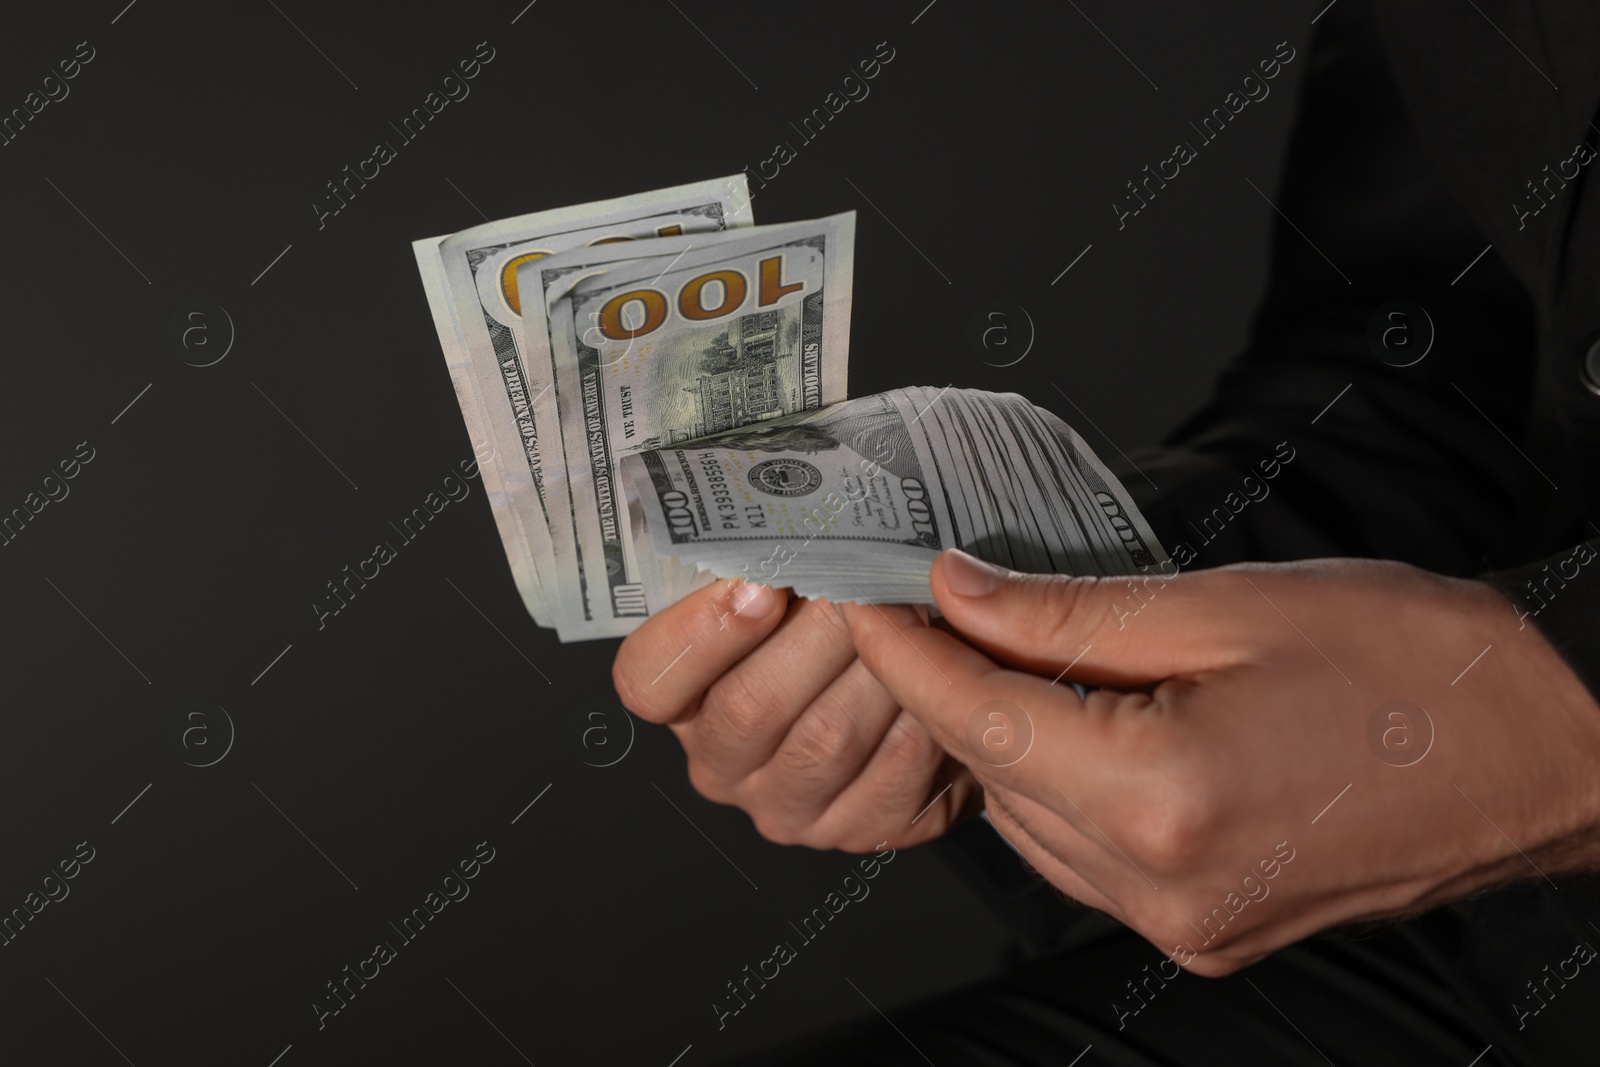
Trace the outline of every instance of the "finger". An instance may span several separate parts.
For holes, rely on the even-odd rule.
[[[624,706],[651,722],[673,722],[692,714],[706,688],[755,647],[779,624],[788,595],[783,591],[737,579],[719,581],[671,605],[622,641],[613,665],[613,681]]]
[[[1005,671],[983,654],[949,633],[924,624],[908,607],[848,603],[840,605],[861,660],[901,706],[915,714],[944,749],[957,757],[970,754],[965,747],[965,728],[952,725],[956,707],[976,707],[971,701],[990,688]]]
[[[814,701],[830,690],[857,659],[850,633],[832,604],[825,601],[795,599],[782,622],[765,640],[710,686],[685,731],[695,759],[702,759],[725,784],[733,784],[770,761]],[[826,705],[832,721],[849,718],[850,710],[838,708],[838,697]],[[863,667],[859,672],[885,702],[888,696]],[[858,685],[851,698],[871,695],[867,687]]]
[[[845,608],[860,657],[896,699],[919,720],[950,754],[965,763],[983,786],[990,809],[1002,811],[1028,842],[1015,841],[1029,860],[1058,886],[1120,918],[1154,897],[1161,878],[1193,861],[1184,857],[1197,841],[1193,810],[1184,805],[1194,768],[1183,760],[1194,748],[1183,744],[1183,694],[1168,683],[1151,693],[1098,690],[1081,699],[1069,688],[1031,674],[1003,669],[950,633],[914,625],[898,628],[893,617],[866,605]],[[1007,731],[1023,734],[1025,742],[1006,750],[1001,762],[987,749],[986,726],[997,716]]]
[[[864,765],[816,821],[817,832],[846,851],[863,851],[882,841],[904,848],[938,836],[950,827],[979,791],[975,781],[960,764],[949,758],[915,717],[897,707],[884,735]]]
[[[758,787],[778,797],[794,816],[815,822],[888,748],[903,758],[897,763],[903,773],[938,764],[945,754],[918,725],[913,746],[893,729],[902,709],[860,660],[854,660],[847,670],[801,714],[768,765],[760,771]]]
[[[986,784],[991,781],[1014,787],[1048,803],[1055,775],[1074,775],[1081,767],[1098,776],[1104,769],[1093,766],[1112,755],[1105,744],[1104,714],[1088,715],[1075,691],[1037,676],[1005,669],[952,634],[920,624],[896,625],[903,618],[916,619],[906,608],[882,609],[872,605],[842,605],[861,659],[901,706],[913,714],[946,751],[969,766]],[[1026,744],[1017,759],[998,759],[988,746],[986,728],[992,720],[1008,730],[1026,731]],[[1113,697],[1105,693],[1100,703],[1109,709]],[[1140,694],[1131,694],[1114,699],[1144,699]]]
[[[1225,610],[1230,597],[1257,597],[1238,573],[1208,572],[1186,574],[1151,572],[1131,578],[1024,574],[994,566],[958,550],[948,550],[935,561],[930,586],[949,626],[998,659],[1053,678],[1065,673],[1073,680],[1096,685],[1138,686],[1186,672],[1208,670],[1236,660],[1245,636],[1238,613]]]

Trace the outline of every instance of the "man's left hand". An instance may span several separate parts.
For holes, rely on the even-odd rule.
[[[932,591],[955,635],[929,626],[910,608],[844,604],[860,657],[897,700],[979,778],[993,822],[1039,873],[1068,895],[1118,918],[1195,974],[1224,975],[1329,925],[1414,912],[1488,885],[1600,864],[1600,707],[1554,648],[1497,592],[1482,583],[1440,577],[1402,564],[1352,560],[1234,566],[1161,578],[1021,576],[948,551],[934,564]],[[1066,682],[1101,686],[1082,699]]]

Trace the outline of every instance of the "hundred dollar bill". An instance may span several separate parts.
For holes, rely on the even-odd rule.
[[[551,625],[554,559],[543,497],[543,460],[533,407],[541,398],[532,381],[550,382],[546,352],[530,365],[518,346],[522,305],[516,272],[525,262],[577,248],[750,225],[751,213],[744,176],[738,175],[659,191],[498,220],[451,236],[418,240],[413,247],[462,414],[472,440],[512,571],[529,612],[544,625]]]
[[[969,391],[902,389],[626,457],[621,464],[631,528],[650,541],[648,556],[668,579],[679,564],[793,589],[802,596],[931,604],[928,569],[939,551],[956,546],[988,559],[1030,561],[1030,569],[1085,574],[1138,574],[1164,565],[1167,555],[1119,481],[1068,426],[1020,398]],[[963,461],[980,451],[979,432],[991,435],[983,453],[993,457],[979,480],[963,473]],[[944,419],[943,405],[970,420]],[[976,495],[1005,501],[999,510]]]
[[[559,497],[569,493],[574,553],[564,553],[566,532],[552,533],[557,555],[579,563],[558,568],[556,579],[564,610],[559,623],[563,638],[626,634],[652,610],[616,486],[616,466],[622,456],[833,404],[846,396],[847,351],[853,269],[854,212],[818,220],[728,233],[665,239],[620,250],[584,250],[522,266],[519,284],[529,295],[541,291],[556,382],[556,402],[565,458],[564,477],[545,482],[553,524],[561,512]],[[524,334],[532,335],[542,327],[531,304],[525,304]]]

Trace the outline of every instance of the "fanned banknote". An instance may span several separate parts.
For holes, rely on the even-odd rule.
[[[706,579],[683,580],[685,569],[791,588],[802,596],[929,604],[928,570],[938,552],[953,547],[1026,571],[1086,574],[1139,574],[1164,565],[1168,557],[1124,488],[1072,430],[1018,395],[909,387],[626,457],[621,464],[632,531],[650,557],[643,568],[663,584],[663,599],[675,599]],[[987,460],[975,468],[969,459],[976,454]]]
[[[541,389],[551,381],[546,351],[529,360],[518,348],[522,304],[516,272],[523,263],[573,249],[750,225],[751,213],[744,176],[736,176],[489,222],[455,234],[415,241],[413,248],[457,396],[477,457],[512,572],[528,610],[543,625],[553,625],[554,613],[549,596],[555,563],[543,499],[543,453],[532,409],[542,400]]]
[[[652,610],[622,515],[615,470],[622,455],[825,406],[845,397],[855,214],[850,213],[814,221],[652,241],[653,255],[640,259],[634,247],[580,250],[525,265],[519,277],[526,293],[544,292],[544,322],[531,300],[523,322],[528,348],[549,339],[564,461],[548,456],[552,537],[558,555],[579,566],[557,564],[556,579],[563,604],[580,608],[559,625],[564,637],[609,636],[628,632]],[[571,510],[571,530],[559,528],[563,494]]]

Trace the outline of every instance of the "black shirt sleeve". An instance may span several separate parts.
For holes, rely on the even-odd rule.
[[[1181,567],[1340,555],[1398,559],[1444,574],[1466,576],[1529,559],[1527,519],[1539,507],[1543,485],[1512,446],[1529,423],[1536,355],[1535,317],[1527,293],[1491,250],[1457,282],[1456,278],[1489,243],[1450,196],[1407,116],[1376,29],[1363,4],[1352,1],[1329,10],[1314,39],[1276,207],[1269,286],[1256,316],[1248,347],[1223,370],[1210,401],[1157,447],[1130,457],[1160,490],[1138,475],[1124,480]],[[1401,301],[1424,312],[1390,320],[1380,310]],[[1391,330],[1387,348],[1368,342],[1374,318]],[[1550,538],[1538,548],[1552,552],[1561,543]]]
[[[1584,536],[1600,535],[1553,501],[1538,442],[1556,421],[1545,414],[1547,384],[1537,376],[1538,332],[1533,300],[1450,193],[1406,112],[1377,28],[1363,0],[1345,0],[1318,25],[1276,206],[1282,212],[1272,238],[1271,277],[1246,350],[1226,367],[1209,402],[1157,446],[1111,462],[1180,568],[1332,556],[1392,558],[1443,574],[1486,579],[1556,647],[1592,693],[1600,697],[1600,562]],[[1430,320],[1435,334],[1427,351],[1372,343],[1381,309],[1399,300],[1424,310],[1404,320],[1414,347],[1427,344],[1422,327]],[[1565,878],[1553,899],[1577,932],[1600,901],[1600,875]]]

